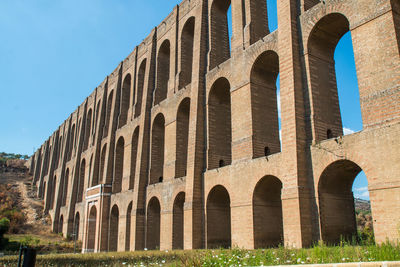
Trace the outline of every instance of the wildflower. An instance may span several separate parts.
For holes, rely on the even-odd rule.
[[[163,260],[162,259],[162,263],[165,263],[167,261]]]
[[[298,258],[297,261],[297,263],[300,263],[301,262],[301,258]]]

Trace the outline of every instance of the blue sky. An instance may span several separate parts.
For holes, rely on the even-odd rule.
[[[0,151],[31,155],[84,100],[115,68],[172,10],[180,1],[174,0],[57,0],[1,0],[0,5],[0,31],[2,35],[0,46],[0,69],[1,91],[0,106],[3,114],[0,130]],[[339,93],[343,124],[347,132],[358,131],[362,129],[359,101],[350,34],[348,34],[340,41],[335,55]],[[268,6],[269,24],[271,31],[277,29],[276,8],[276,0],[267,0]],[[366,187],[366,181],[356,180],[354,189]]]

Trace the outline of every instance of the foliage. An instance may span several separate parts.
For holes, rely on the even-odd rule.
[[[10,222],[9,228],[9,232],[13,233],[17,233],[21,228],[25,221],[25,217],[21,210],[19,209],[19,205],[17,200],[19,192],[14,186],[8,185],[0,184],[0,219],[7,218]]]
[[[6,165],[7,160],[14,159],[22,159],[26,160],[30,157],[27,155],[16,154],[12,153],[0,152],[0,166],[2,166]]]
[[[400,260],[400,246],[387,243],[381,245],[353,246],[343,243],[339,246],[329,247],[321,242],[313,247],[306,249],[290,249],[281,247],[272,249],[246,250],[236,248],[229,250],[225,249],[189,251],[148,251],[112,253],[70,254],[61,254],[39,255],[37,259],[37,264],[47,266],[121,266],[125,265],[138,266],[201,266],[205,267],[216,266],[251,266],[274,265],[331,263],[346,262],[354,262],[389,261]],[[0,264],[4,264],[8,266],[16,266],[17,259],[16,255],[12,257],[8,257],[0,258]]]

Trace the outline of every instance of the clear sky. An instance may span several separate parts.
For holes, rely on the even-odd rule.
[[[151,31],[157,25],[165,18],[180,1],[175,0],[23,0],[0,0],[0,32],[2,36],[0,44],[0,106],[2,113],[0,131],[0,151],[31,155],[84,100]],[[347,133],[362,130],[362,125],[356,76],[350,34],[347,34],[340,42],[335,54],[340,103],[343,123]],[[276,8],[276,0],[267,0],[270,31],[277,29]],[[366,186],[365,178],[356,180],[354,187],[355,193],[366,196],[365,191],[357,190]]]

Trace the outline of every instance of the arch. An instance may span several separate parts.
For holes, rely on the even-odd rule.
[[[230,201],[230,197],[228,192],[225,187],[221,185],[217,185],[212,189],[208,195],[207,202],[206,212],[207,222],[207,248],[220,248],[218,247],[229,248],[231,245],[231,218]]]
[[[210,15],[210,41],[209,68],[211,70],[222,63],[230,58],[230,45],[229,34],[228,15],[228,11],[231,5],[231,0],[214,0],[211,6]]]
[[[129,189],[133,189],[134,187],[135,178],[136,170],[136,166],[138,150],[139,132],[139,127],[137,127],[134,132],[132,137],[131,150],[131,167],[129,185]]]
[[[254,246],[255,249],[260,248],[276,247],[283,244],[283,226],[282,203],[281,197],[282,183],[279,179],[273,176],[264,176],[257,184],[254,190],[252,202],[253,206],[253,212]]]
[[[51,192],[51,209],[53,209],[55,205],[56,194],[57,182],[57,178],[58,177],[54,176],[53,181],[53,188]]]
[[[177,178],[186,176],[187,170],[188,143],[189,129],[190,104],[190,98],[183,99],[178,108],[176,126],[176,162],[175,177]]]
[[[59,221],[58,228],[56,232],[59,233],[63,233],[63,223],[64,225],[63,215],[61,215]]]
[[[97,217],[97,211],[96,206],[92,206],[90,210],[89,216],[88,219],[88,225],[87,244],[87,249],[89,252],[93,252],[95,248],[96,233]]]
[[[175,249],[183,249],[184,247],[184,210],[185,194],[184,192],[180,192],[176,197],[174,201],[173,208],[173,222],[172,243],[172,248]]]
[[[124,79],[122,87],[121,96],[121,105],[119,119],[119,125],[118,123],[119,128],[120,128],[125,125],[126,125],[130,101],[131,81],[132,79],[130,74],[127,74]]]
[[[128,206],[126,218],[126,223],[125,246],[125,251],[130,251],[130,247],[131,233],[131,225],[132,207],[133,205],[131,201]]]
[[[96,107],[95,114],[95,120],[93,128],[94,133],[95,133],[98,126],[98,122],[100,107],[101,100],[99,100]],[[92,141],[92,145],[94,145],[96,138],[93,138]]]
[[[319,178],[318,187],[319,206],[321,229],[321,239],[329,244],[337,244],[343,239],[351,240],[357,233],[356,218],[355,213],[354,198],[352,190],[352,186],[356,177],[362,170],[360,166],[349,160],[339,160],[332,163],[326,167]]]
[[[220,78],[212,85],[208,101],[208,130],[209,134],[208,147],[208,169],[212,169],[220,167],[221,159],[225,166],[231,164],[231,142],[232,138],[231,121],[231,109],[230,86],[229,81],[225,78]]]
[[[147,249],[151,250],[155,250],[160,248],[160,209],[161,211],[160,203],[157,197],[153,197],[149,202],[147,210],[147,224],[146,239],[146,243]]]
[[[142,98],[143,94],[145,80],[146,64],[146,59],[144,59],[141,64],[137,75],[137,99],[135,107],[135,111],[134,118],[137,118],[141,113]]]
[[[117,142],[115,156],[115,160],[114,167],[115,165],[114,171],[113,192],[113,193],[117,193],[121,192],[122,188],[122,184],[124,164],[124,152],[125,144],[124,139],[121,135]]]
[[[251,69],[250,77],[251,99],[252,122],[253,132],[252,140],[253,146],[253,158],[256,158],[266,156],[266,151],[268,148],[269,154],[280,153],[279,125],[279,121],[277,95],[277,88],[276,84],[279,73],[279,58],[276,52],[268,50],[262,53],[255,61]]]
[[[47,185],[45,181],[43,184],[43,188],[41,192],[42,194],[41,195],[41,199],[44,199],[44,196],[46,196],[46,189],[47,191],[46,185]]]
[[[68,189],[69,178],[70,172],[68,168],[65,173],[64,179],[63,183],[64,182],[61,186],[62,186],[62,199],[61,206],[66,206],[67,197]]]
[[[61,135],[59,138],[58,151],[57,155],[56,166],[59,166],[62,161],[61,162],[62,150],[62,142],[63,138]]]
[[[84,188],[85,172],[86,166],[86,161],[87,160],[83,159],[80,166],[79,173],[79,181],[77,193],[77,203],[83,202],[81,201],[83,200]]]
[[[92,169],[93,157],[93,153],[90,158],[89,167],[88,177],[87,184],[87,188],[88,188],[92,185],[90,184],[94,181],[92,181],[91,182],[91,178],[92,176],[92,180],[94,180],[94,178],[93,178],[96,174],[96,173],[93,173],[92,175]],[[97,168],[98,170],[98,167]],[[97,174],[98,175],[98,172]]]
[[[192,79],[193,52],[194,42],[195,21],[195,17],[190,17],[186,22],[182,30],[181,35],[180,65],[179,82],[178,90],[179,90],[190,84]]]
[[[103,147],[101,154],[100,163],[99,177],[99,181],[93,181],[97,183],[92,184],[92,186],[94,186],[98,184],[103,182],[105,169],[106,157],[107,148],[107,144],[106,143]]]
[[[75,134],[75,125],[74,123],[71,129],[71,131],[69,135],[70,136],[69,147],[68,157],[68,161],[71,160],[74,146]]]
[[[108,135],[108,131],[110,123],[112,105],[113,97],[113,90],[110,91],[107,102],[107,108],[106,113],[105,124],[103,130],[103,138],[107,137]]]
[[[119,225],[119,210],[117,205],[114,205],[111,210],[109,228],[109,241],[108,250],[111,251],[117,251],[118,249],[118,245]]]
[[[84,146],[83,150],[86,150],[88,148],[89,144],[91,130],[92,118],[92,109],[89,109],[88,114],[87,112],[86,122],[85,133]]]
[[[79,240],[80,238],[79,232],[80,228],[80,216],[79,212],[77,212],[74,219],[74,227],[73,234],[74,240]]]
[[[335,68],[334,53],[339,40],[349,31],[349,21],[344,15],[337,13],[332,13],[325,16],[316,23],[309,36],[307,45],[308,49],[306,59],[308,63],[310,95],[310,102],[312,103],[310,116],[313,122],[313,139],[318,142],[326,139],[329,137],[335,137],[343,135],[343,129],[339,103]],[[328,130],[330,130],[331,135],[327,135]]]
[[[163,114],[159,113],[155,118],[153,122],[152,128],[151,151],[151,159],[150,180],[150,184],[154,184],[160,182],[162,182],[163,178],[164,158],[165,133],[165,120]]]
[[[168,85],[170,73],[170,44],[169,40],[165,40],[160,47],[158,52],[157,63],[157,79],[155,92],[154,97],[154,105],[158,104],[165,99],[166,99],[167,95]]]

